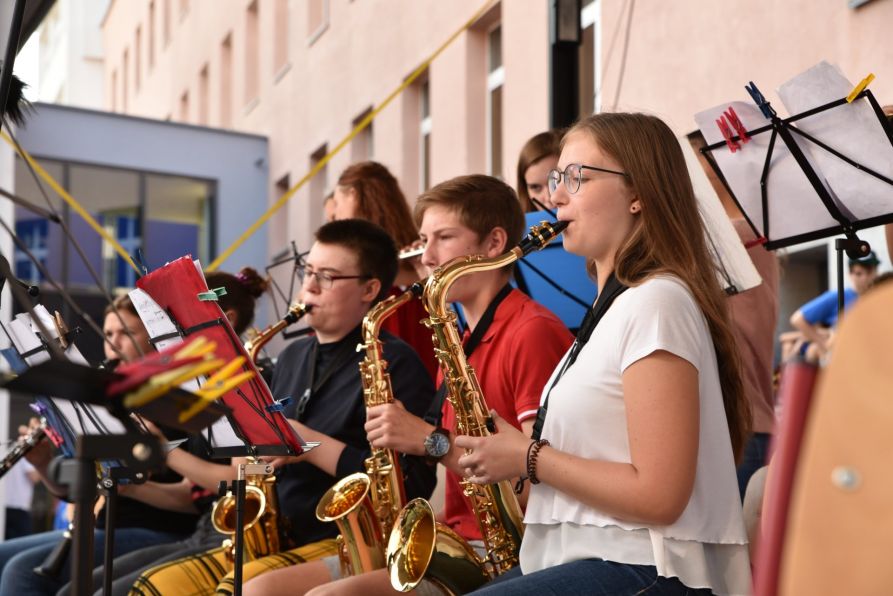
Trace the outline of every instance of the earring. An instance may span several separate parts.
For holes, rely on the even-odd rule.
[[[631,213],[635,213],[639,212],[640,208],[638,205],[632,205],[630,209]]]

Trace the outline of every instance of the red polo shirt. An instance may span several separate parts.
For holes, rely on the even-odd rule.
[[[520,430],[520,421],[535,417],[539,404],[542,391],[552,372],[573,341],[573,337],[561,321],[550,311],[515,288],[504,300],[495,311],[492,323],[468,362],[474,369],[488,407],[497,411],[500,416]],[[447,524],[461,536],[469,540],[480,540],[481,536],[473,513],[459,483],[459,476],[447,469],[446,477],[444,518]],[[443,426],[455,434],[455,415],[451,404],[446,400],[443,407]]]

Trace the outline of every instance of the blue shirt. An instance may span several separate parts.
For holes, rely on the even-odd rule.
[[[800,309],[800,311],[807,322],[813,325],[818,324],[831,327],[836,324],[838,317],[837,305],[838,301],[838,293],[836,289],[829,290],[803,305]],[[848,310],[859,296],[852,288],[845,288],[844,293],[844,310]]]

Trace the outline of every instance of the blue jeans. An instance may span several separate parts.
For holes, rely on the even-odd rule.
[[[737,476],[742,503],[743,502],[747,484],[755,471],[767,463],[768,452],[771,435],[767,433],[754,433],[746,443],[745,448],[741,463],[737,469]]]
[[[577,594],[586,594],[592,596],[632,596],[637,595],[660,596],[709,596],[712,592],[707,589],[692,589],[685,586],[676,578],[659,577],[654,566],[633,565],[595,559],[587,559],[572,562],[525,575],[521,574],[520,567],[516,567],[473,593],[480,596],[567,596]]]
[[[42,564],[62,538],[63,531],[53,531],[34,535],[3,542],[0,546],[0,596],[16,596],[45,594],[52,595],[71,579],[71,552],[67,563],[63,566],[58,578],[48,578],[37,575],[32,569]],[[119,556],[147,546],[176,540],[182,536],[141,528],[123,528],[115,531],[114,540],[114,555]],[[104,553],[104,530],[96,530],[94,541],[94,565],[101,565]]]

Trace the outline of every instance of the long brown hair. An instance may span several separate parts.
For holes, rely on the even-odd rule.
[[[538,134],[530,138],[525,144],[520,152],[517,167],[517,191],[518,199],[524,212],[537,211],[541,209],[530,201],[525,178],[526,170],[537,162],[547,157],[553,156],[558,157],[560,153],[560,143],[563,130],[550,130]]]
[[[343,171],[337,182],[339,186],[352,188],[356,191],[358,212],[353,217],[367,220],[378,225],[386,230],[398,247],[405,247],[418,240],[418,232],[412,218],[408,203],[396,179],[384,165],[373,161],[366,161],[353,164]]]
[[[740,361],[731,327],[727,301],[717,279],[715,264],[707,249],[704,229],[680,144],[671,129],[657,117],[637,113],[600,113],[574,124],[564,139],[576,134],[587,134],[628,173],[627,183],[641,203],[641,211],[631,234],[620,248],[615,258],[615,276],[624,284],[634,286],[657,274],[668,273],[677,276],[687,285],[708,323],[716,354],[725,410],[734,454],[739,459],[750,432],[751,414],[744,392],[740,374]]]

